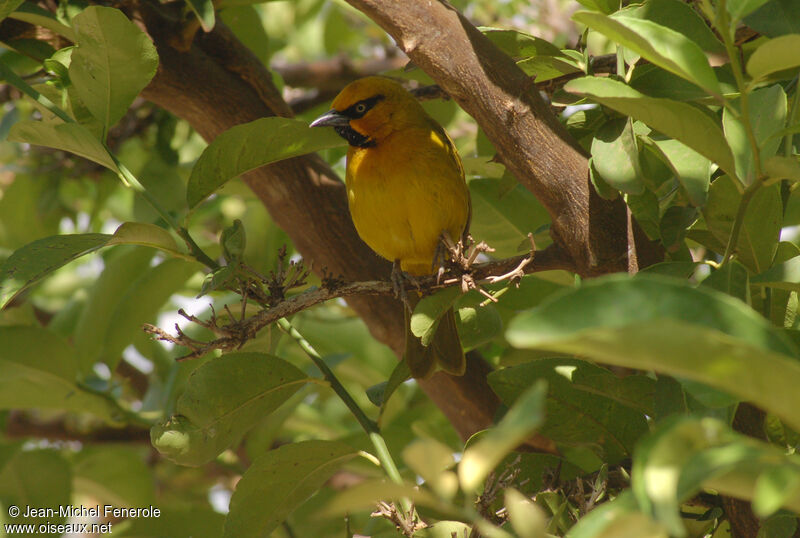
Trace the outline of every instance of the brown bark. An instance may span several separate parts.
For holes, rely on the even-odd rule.
[[[181,35],[180,27],[144,5],[137,15],[158,49],[160,64],[156,76],[143,93],[144,97],[187,121],[208,141],[235,125],[274,115],[289,116],[291,112],[274,87],[268,71],[220,22],[210,34],[198,34],[190,48],[180,51],[174,45],[175,36]],[[389,278],[390,264],[376,256],[359,238],[349,217],[343,183],[319,157],[310,155],[276,163],[245,174],[244,180],[263,203],[278,226],[287,232],[296,248],[318,273],[324,269],[348,282]],[[486,382],[487,365],[470,353],[466,375],[455,377],[440,373],[421,383],[423,389],[444,412],[461,436],[465,438],[491,424],[498,401]],[[404,343],[402,310],[399,302],[388,297],[370,296],[347,299],[350,305],[366,323],[372,335],[401,355]]]
[[[585,276],[629,270],[628,253],[648,253],[648,245],[629,249],[626,207],[620,200],[609,202],[596,195],[588,180],[587,159],[536,92],[534,82],[456,11],[440,2],[407,2],[368,0],[349,1],[386,29],[416,64],[434,77],[441,87],[478,121],[498,149],[504,164],[545,204],[553,219],[552,230],[555,241],[571,260],[573,269]],[[272,84],[268,71],[221,23],[210,33],[198,33],[190,44],[185,38],[188,32],[162,15],[169,5],[162,5],[157,13],[145,4],[139,12],[140,20],[158,48],[160,63],[157,75],[143,96],[187,121],[208,141],[232,126],[270,115],[289,116],[291,111]],[[343,185],[326,164],[315,156],[306,156],[263,167],[244,176],[245,181],[264,204],[277,224],[288,233],[299,252],[319,271],[323,269],[350,282],[387,277],[389,264],[377,258],[358,237],[348,215]],[[440,373],[421,385],[464,438],[491,423],[498,402],[485,380],[486,366],[470,355],[466,376],[457,379]],[[403,343],[402,315],[398,302],[384,297],[358,297],[348,301],[367,324],[372,334],[400,354]],[[645,266],[651,261],[639,260],[635,266]]]
[[[347,0],[350,4],[363,12],[390,34],[413,62],[433,78],[454,100],[478,122],[497,149],[502,161],[521,183],[531,190],[548,210],[552,218],[551,232],[556,242],[571,255],[577,272],[585,276],[628,270],[628,253],[638,251],[648,260],[639,260],[636,265],[644,266],[661,257],[658,250],[646,242],[629,252],[625,204],[620,200],[610,202],[597,196],[589,181],[587,156],[571,138],[540,96],[534,82],[506,55],[496,47],[459,12],[443,1]]]

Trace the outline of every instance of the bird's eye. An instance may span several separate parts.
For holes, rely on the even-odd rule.
[[[360,114],[362,114],[366,112],[367,108],[367,106],[363,103],[358,103],[355,108],[356,112]]]

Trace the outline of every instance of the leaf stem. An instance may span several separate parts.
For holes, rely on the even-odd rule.
[[[285,332],[296,341],[303,350],[322,372],[334,391],[348,408],[369,437],[376,451],[376,455],[388,476],[395,483],[402,484],[403,480],[400,474],[376,423],[370,419],[365,414],[312,345],[296,330],[286,318],[281,318],[275,323]],[[404,506],[405,510],[410,511],[410,503],[408,507]]]
[[[743,125],[747,138],[752,150],[755,175],[752,182],[761,181],[763,176],[759,144],[755,136],[750,118],[748,88],[745,82],[739,56],[732,38],[732,31],[730,18],[727,12],[726,1],[721,0],[718,6],[717,20],[720,27],[719,32],[722,37],[730,61],[731,67],[739,92],[741,113],[739,118]],[[731,102],[725,99],[725,108],[733,110]],[[746,181],[751,182],[749,178],[739,178]]]
[[[743,222],[746,211],[754,195],[764,184],[760,181],[756,181],[747,187],[743,193],[737,211],[723,258],[720,266],[724,266],[732,258],[737,245]]]

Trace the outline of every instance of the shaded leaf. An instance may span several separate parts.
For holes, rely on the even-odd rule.
[[[215,22],[215,8],[212,0],[186,0],[188,5],[192,11],[197,17],[204,32],[209,32],[214,28]]]
[[[414,335],[421,339],[422,345],[428,346],[435,335],[442,316],[452,307],[456,300],[461,294],[460,288],[453,286],[442,290],[432,295],[422,298],[415,307],[410,322],[410,329]]]
[[[472,491],[478,488],[492,469],[512,450],[534,432],[544,421],[544,401],[548,385],[543,381],[537,381],[534,385],[520,395],[500,422],[473,444],[467,447],[458,467],[458,478],[465,491]]]
[[[668,136],[677,139],[718,165],[724,170],[730,173],[735,171],[733,155],[718,124],[712,119],[699,110],[687,104],[666,99],[648,97],[616,80],[589,77],[569,81],[565,87],[567,91],[588,97],[623,114],[636,118]]]
[[[615,118],[606,123],[597,131],[592,143],[591,151],[593,165],[607,183],[614,188],[629,194],[641,194],[644,190],[643,176],[639,162],[639,153],[636,138],[632,128],[632,122],[625,118]]]
[[[177,401],[175,415],[151,429],[151,439],[154,446],[169,459],[184,465],[200,465],[209,461],[235,442],[261,418],[275,409],[305,384],[310,379],[294,366],[276,357],[261,353],[228,353],[204,364],[195,370],[189,379],[186,389]]]
[[[123,351],[140,331],[143,323],[152,322],[163,305],[199,268],[199,264],[178,259],[169,259],[145,271],[136,277],[122,296],[116,298],[116,302],[103,342],[104,343],[100,358],[113,370],[121,359]]]
[[[306,441],[282,446],[264,454],[254,461],[238,483],[230,504],[230,511],[225,521],[224,536],[239,538],[268,536],[289,514],[322,486],[339,467],[357,455],[357,451],[347,445],[333,441]]]
[[[747,26],[767,36],[772,37],[788,34],[800,34],[800,5],[794,0],[770,0],[755,11],[746,17],[744,21]]]
[[[72,492],[72,475],[70,465],[61,454],[54,450],[23,450],[16,453],[0,474],[0,498],[5,506],[15,505],[21,509],[22,513],[19,517],[5,519],[6,522],[22,525],[33,525],[37,528],[41,525],[56,525],[65,523],[66,518],[60,515],[58,506],[69,506]],[[37,508],[55,507],[55,513],[53,517],[41,515],[26,517],[26,507]],[[40,536],[46,536],[46,533],[36,533]],[[23,531],[18,535],[25,535]]]
[[[0,409],[58,409],[92,413],[106,421],[119,420],[103,397],[83,391],[76,384],[78,362],[73,348],[60,338],[43,328],[22,326],[0,327],[0,375]]]
[[[533,360],[531,356],[528,363],[492,372],[489,376],[489,384],[505,405],[511,405],[520,394],[539,379],[546,380],[548,385],[545,407],[546,417],[538,432],[556,442],[562,449],[566,447],[587,448],[606,462],[618,461],[631,454],[635,442],[648,430],[644,414],[653,410],[654,383],[633,375],[629,381],[618,380],[609,371],[579,360],[567,358],[541,358]]]
[[[753,196],[745,213],[738,242],[735,251],[740,262],[756,273],[761,273],[771,265],[778,243],[781,226],[782,203],[780,197],[780,186],[776,184],[771,186],[762,188]],[[703,212],[707,227],[722,245],[727,245],[742,196],[733,181],[727,176],[721,176],[713,182],[709,191],[709,198]]]
[[[781,138],[770,136],[777,132],[782,130],[785,124],[787,111],[787,100],[786,95],[780,85],[775,85],[757,90],[749,94],[749,113],[753,134],[760,149],[761,163],[775,154],[781,142]],[[738,178],[746,184],[753,183],[756,174],[754,152],[747,134],[741,120],[725,109],[723,113],[723,125],[726,137],[734,155]],[[736,100],[734,106],[740,106],[740,101]]]

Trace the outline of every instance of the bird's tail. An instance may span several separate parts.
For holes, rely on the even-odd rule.
[[[441,318],[433,339],[428,346],[424,346],[418,337],[413,334],[410,329],[410,314],[406,308],[406,346],[404,356],[413,378],[429,378],[436,370],[437,363],[445,371],[453,375],[463,375],[466,367],[466,362],[457,331],[454,311],[451,307]]]

